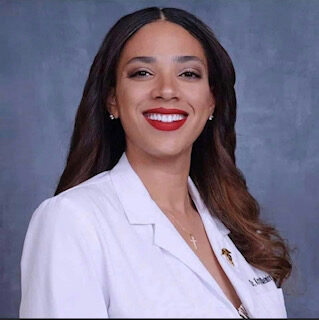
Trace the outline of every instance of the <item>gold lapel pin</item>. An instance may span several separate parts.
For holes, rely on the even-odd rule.
[[[230,263],[234,266],[234,264],[232,258],[231,253],[228,249],[224,248],[222,250],[222,255],[225,255],[227,259],[229,262]]]

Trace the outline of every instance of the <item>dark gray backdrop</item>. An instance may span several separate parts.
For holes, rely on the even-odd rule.
[[[123,15],[144,7],[155,5],[183,8],[195,14],[211,27],[232,58],[237,74],[238,119],[236,126],[238,137],[237,160],[247,179],[250,191],[261,204],[263,218],[277,227],[283,237],[296,249],[293,255],[295,269],[292,278],[284,286],[286,303],[289,317],[314,317],[319,315],[318,273],[319,265],[317,252],[319,243],[317,216],[319,207],[318,180],[319,171],[318,142],[318,39],[319,1],[102,1],[0,1],[0,68],[2,149],[1,160],[0,281],[0,317],[17,317],[20,298],[20,257],[25,234],[31,215],[40,202],[52,196],[64,165],[75,114],[90,66],[104,36],[111,26]]]

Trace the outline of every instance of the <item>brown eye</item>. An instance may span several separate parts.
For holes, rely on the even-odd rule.
[[[186,78],[200,78],[202,77],[198,74],[192,71],[186,71],[181,75],[186,75]]]
[[[147,71],[145,70],[142,70],[138,71],[130,75],[129,74],[129,78],[138,77],[145,77],[146,75],[147,74],[151,74]]]

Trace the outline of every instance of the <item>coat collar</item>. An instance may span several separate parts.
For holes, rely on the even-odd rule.
[[[129,162],[125,152],[124,151],[118,162],[110,172],[111,178],[119,199],[121,202],[130,224],[154,224],[160,220],[159,216],[165,216],[150,195],[148,191],[140,178],[134,170]],[[216,230],[222,235],[228,235],[230,232],[219,219],[211,215],[208,211],[195,185],[190,176],[188,176],[188,190],[202,218],[208,219],[213,223]]]

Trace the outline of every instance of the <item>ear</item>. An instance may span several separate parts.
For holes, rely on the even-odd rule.
[[[116,117],[114,118],[118,118],[119,114],[118,111],[118,107],[116,97],[115,90],[112,86],[112,88],[110,88],[107,96],[106,107],[109,113],[113,114]]]
[[[212,92],[211,97],[211,102],[209,106],[210,114],[213,114],[215,107],[215,98]]]

